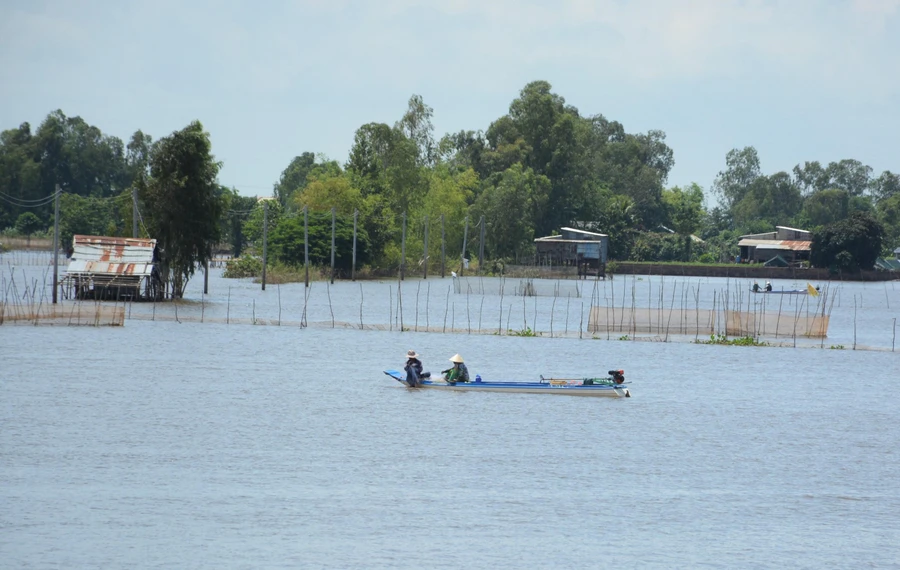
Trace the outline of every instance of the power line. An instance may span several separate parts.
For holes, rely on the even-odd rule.
[[[53,202],[57,195],[58,194],[62,194],[62,190],[58,192],[55,192],[49,196],[43,198],[32,200],[27,200],[16,198],[0,192],[0,199],[14,206],[25,208],[35,208],[44,206]]]

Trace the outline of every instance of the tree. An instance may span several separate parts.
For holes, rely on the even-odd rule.
[[[769,225],[783,225],[792,220],[801,209],[802,203],[801,192],[792,179],[786,172],[779,172],[769,176],[761,175],[751,182],[740,201],[732,207],[732,214],[736,224],[740,227],[745,226],[756,220],[763,220]]]
[[[718,174],[713,185],[713,190],[719,197],[721,202],[726,208],[731,209],[742,200],[754,182],[762,175],[759,158],[755,148],[751,146],[741,149],[732,149],[726,156],[726,169]]]
[[[698,184],[693,183],[683,190],[678,187],[663,192],[663,200],[666,205],[668,215],[672,229],[684,239],[684,254],[683,261],[690,261],[691,255],[692,234],[699,229],[704,216],[703,203],[703,190]]]
[[[486,250],[491,257],[516,257],[531,251],[533,246],[535,222],[542,215],[550,190],[550,181],[545,176],[537,174],[530,168],[524,169],[521,164],[516,164],[490,180],[473,207],[473,214],[484,216],[487,228]]]
[[[414,143],[417,149],[417,163],[421,166],[431,166],[437,158],[437,149],[434,141],[432,119],[433,109],[425,103],[421,95],[413,95],[409,98],[407,111],[395,127],[400,132],[408,139]]]
[[[298,156],[294,157],[288,166],[282,173],[279,180],[274,187],[274,196],[283,207],[288,207],[291,196],[296,191],[301,190],[305,187],[308,175],[315,165],[315,155],[311,152],[305,152]]]
[[[364,200],[359,189],[353,186],[348,176],[341,174],[336,176],[327,176],[315,177],[307,183],[306,187],[299,193],[294,196],[294,205],[298,210],[308,206],[310,211],[329,211],[333,206],[338,214],[352,216],[354,211],[363,208]]]
[[[844,271],[856,271],[860,269],[871,269],[881,252],[884,235],[884,228],[872,215],[862,212],[852,214],[849,218],[835,222],[819,230],[813,231],[810,260],[813,266],[838,268]]]
[[[216,180],[221,165],[213,158],[209,136],[198,120],[160,140],[155,148],[151,159],[150,178],[146,191],[147,223],[151,236],[156,238],[161,252],[160,268],[163,279],[172,285],[171,298],[181,298],[189,278],[193,275],[198,264],[203,266],[212,256],[212,248],[220,238],[220,220],[223,208]]]
[[[271,249],[274,259],[290,265],[302,265],[304,261],[304,219],[302,215],[290,215],[280,219],[270,235]],[[331,212],[310,212],[308,215],[309,257],[311,265],[330,266],[332,221]],[[340,216],[335,219],[335,266],[338,271],[348,274],[352,266],[353,228],[352,217]],[[356,240],[357,250],[356,257],[358,266],[368,263],[370,256],[370,245],[368,236],[364,229],[358,227]]]
[[[121,224],[121,217],[118,221],[113,200],[87,196],[83,197],[75,194],[63,193],[60,198],[60,243],[69,244],[75,234],[90,235],[118,235]]]
[[[240,256],[247,242],[243,229],[244,223],[249,219],[250,215],[258,200],[255,196],[241,196],[235,188],[220,187],[219,192],[223,210],[220,222],[221,240],[230,244],[232,256],[236,258]]]
[[[849,194],[843,189],[828,189],[813,193],[804,200],[801,216],[811,227],[825,226],[846,218],[849,213]]]
[[[23,212],[17,219],[15,225],[16,230],[22,235],[26,236],[28,245],[30,245],[30,237],[41,228],[42,224],[41,220],[32,212]]]
[[[831,162],[825,170],[825,175],[828,181],[827,183],[829,188],[837,188],[845,191],[851,196],[860,196],[869,189],[871,176],[872,172],[872,168],[856,160],[850,159],[846,159],[838,162]]]
[[[896,193],[878,202],[877,209],[879,219],[885,229],[885,239],[882,253],[886,255],[891,254],[894,248],[900,246],[900,193]]]
[[[889,171],[884,171],[880,176],[871,182],[871,191],[873,196],[879,201],[887,199],[899,193],[900,193],[900,176]]]

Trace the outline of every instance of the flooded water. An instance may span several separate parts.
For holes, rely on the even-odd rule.
[[[306,304],[309,322],[359,322],[361,290],[364,325],[384,325],[388,330],[236,324],[257,318],[277,322],[279,288],[283,323],[301,321],[304,286],[260,287],[212,277],[210,296],[200,295],[196,278],[176,321],[166,318],[172,305],[134,305],[123,328],[0,326],[0,557],[9,568],[276,567],[366,568],[551,567],[897,567],[900,563],[900,419],[900,354],[890,352],[890,332],[865,338],[883,351],[822,350],[578,339],[574,304],[591,297],[571,298],[568,336],[561,338],[416,332],[410,307],[417,283],[404,284],[403,333],[395,311],[396,283],[315,285]],[[421,353],[427,370],[439,371],[457,351],[485,379],[532,380],[539,374],[594,376],[614,367],[624,369],[634,397],[618,400],[511,394],[434,393],[405,389],[381,371],[399,366],[410,347]],[[857,310],[856,322],[883,323],[900,304],[890,284],[844,284],[841,306],[855,294],[878,310]],[[426,311],[429,328],[441,327],[447,303],[455,305],[455,329],[465,329],[465,296],[447,294],[448,280],[435,279]],[[846,313],[835,307],[828,343],[853,341]],[[553,299],[537,298],[538,329],[545,318]],[[516,318],[532,320],[534,298]],[[483,310],[500,303],[487,295]],[[563,319],[558,298],[553,319]]]

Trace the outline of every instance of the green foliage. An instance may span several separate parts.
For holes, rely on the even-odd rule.
[[[508,330],[508,336],[527,337],[535,337],[540,336],[540,333],[537,333],[529,327],[525,327],[524,329],[520,330],[511,330],[513,329]]]
[[[861,269],[871,269],[881,252],[884,235],[884,227],[869,213],[860,212],[852,214],[849,218],[835,222],[813,233],[810,260],[814,267],[826,267],[852,272]]]
[[[486,227],[490,227],[489,237],[486,241],[486,252],[493,257],[519,257],[531,252],[533,248],[535,222],[539,219],[547,202],[551,185],[549,179],[545,176],[537,174],[531,169],[523,169],[522,165],[516,164],[499,175],[495,175],[489,180],[473,208],[474,214],[484,216]]]
[[[124,220],[116,206],[116,201],[94,197],[83,197],[72,194],[63,194],[60,198],[60,244],[70,244],[74,234],[89,235],[121,235],[125,228]],[[124,202],[130,205],[131,201],[130,195],[126,195],[127,201],[118,199],[120,203]]]
[[[747,336],[729,339],[724,335],[720,334],[718,335],[710,335],[709,340],[699,340],[695,342],[698,344],[718,345],[733,346],[770,346],[769,342],[761,341],[751,336]]]
[[[244,225],[250,216],[257,203],[257,198],[240,195],[237,190],[220,187],[219,194],[222,204],[222,216],[220,220],[220,226],[221,240],[231,245],[231,253],[233,257],[240,257],[248,241],[244,233]]]
[[[270,235],[270,251],[273,259],[288,265],[302,265],[304,261],[304,221],[302,215],[283,216]],[[332,221],[331,214],[322,212],[309,212],[309,264],[331,267],[331,243]],[[335,268],[344,275],[349,275],[352,264],[352,249],[353,229],[352,218],[335,217]],[[357,268],[370,261],[370,244],[368,236],[364,229],[360,228],[357,234]]]
[[[900,192],[878,201],[877,212],[879,220],[882,224],[885,230],[885,237],[882,251],[883,255],[893,255],[893,249],[900,246]]]
[[[21,235],[30,236],[40,230],[43,224],[39,218],[32,212],[24,212],[18,216],[15,224],[15,228]]]
[[[802,213],[802,219],[812,227],[826,226],[846,218],[849,212],[849,195],[845,190],[837,189],[825,189],[810,195],[804,201]]]
[[[262,274],[262,262],[260,257],[254,256],[242,256],[228,261],[223,276],[226,278],[239,278],[256,277]]]
[[[155,237],[162,254],[161,268],[164,279],[172,279],[172,298],[181,298],[186,284],[198,265],[202,265],[212,257],[212,246],[220,240],[223,205],[216,179],[220,166],[212,157],[209,136],[197,120],[186,127],[160,140],[154,149],[150,163],[150,178],[144,198],[146,206],[145,220],[151,235]]]
[[[630,258],[635,261],[656,262],[663,262],[684,261],[684,245],[681,237],[675,234],[643,233],[636,237]],[[701,249],[696,247],[694,253],[702,253]]]
[[[682,238],[684,245],[684,253],[683,260],[688,262],[691,258],[691,246],[692,242],[691,235],[698,230],[705,214],[703,207],[703,190],[698,184],[694,183],[683,190],[678,187],[663,192],[663,201],[666,207],[666,211],[670,226]]]

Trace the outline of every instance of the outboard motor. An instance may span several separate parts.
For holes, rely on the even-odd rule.
[[[607,372],[616,384],[623,384],[625,381],[624,370],[611,370]]]

